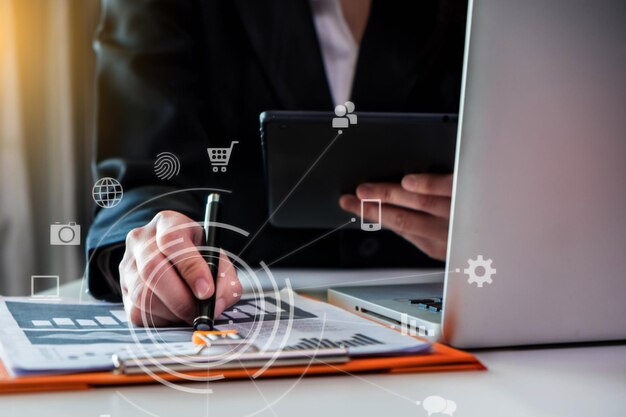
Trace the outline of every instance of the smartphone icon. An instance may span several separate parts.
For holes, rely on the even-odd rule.
[[[377,231],[381,230],[382,226],[381,215],[382,201],[379,199],[365,199],[361,201],[361,230],[366,231]],[[375,212],[377,215],[377,222],[372,223],[365,219],[364,213],[369,210],[371,206],[375,206]]]

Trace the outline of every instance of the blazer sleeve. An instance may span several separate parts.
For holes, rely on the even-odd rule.
[[[100,23],[94,43],[97,60],[96,86],[97,90],[95,148],[93,169],[95,178],[112,177],[121,182],[124,192],[121,203],[113,208],[96,208],[95,218],[88,234],[86,248],[88,261],[87,274],[89,291],[96,297],[111,300],[119,300],[120,296],[118,263],[124,250],[125,238],[129,230],[147,224],[155,214],[163,210],[175,210],[199,220],[203,210],[199,193],[192,190],[203,185],[207,178],[206,163],[201,163],[206,156],[207,137],[200,115],[202,111],[201,92],[203,88],[200,75],[203,65],[199,42],[201,29],[198,1],[178,0],[103,0]],[[156,155],[165,151],[175,153],[181,162],[180,174],[169,181],[158,180],[152,168]]]

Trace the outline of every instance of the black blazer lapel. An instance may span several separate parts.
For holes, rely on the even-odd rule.
[[[310,6],[308,0],[234,0],[251,43],[269,83],[283,109],[306,110],[330,110],[333,106]]]

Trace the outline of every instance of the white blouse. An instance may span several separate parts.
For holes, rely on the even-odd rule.
[[[359,50],[359,46],[356,42],[343,15],[340,0],[310,0],[313,13],[314,22],[322,54],[327,78],[331,92],[332,98],[335,105],[343,104],[350,100]]]

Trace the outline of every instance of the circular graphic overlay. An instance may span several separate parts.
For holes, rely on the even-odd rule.
[[[276,305],[282,307],[274,317],[256,316],[247,328],[244,341],[256,343],[262,352],[268,353],[266,363],[255,368],[250,378],[255,379],[262,376],[276,361],[283,350],[287,349],[294,322],[299,316],[289,278],[281,279],[281,287],[287,291],[280,291],[276,280],[266,264],[262,262],[254,270],[234,254],[223,251],[222,256],[227,255],[237,272],[238,280],[233,280],[231,276],[220,271],[220,276],[226,293],[231,291],[241,297],[240,302],[251,299],[264,311],[267,300]],[[129,334],[135,343],[127,345],[132,354],[126,357],[143,359],[142,363],[148,363],[140,370],[157,382],[182,392],[205,395],[212,393],[212,381],[224,378],[223,371],[208,368],[206,364],[195,364],[199,367],[190,373],[187,366],[192,355],[186,354],[181,355],[179,340],[168,339],[163,329],[154,328],[150,315],[143,313],[141,320],[150,327],[133,327],[129,321]],[[94,187],[94,199],[101,202],[100,207],[110,208],[119,204],[123,195],[121,184],[113,178],[102,178]],[[184,193],[215,192],[231,194],[230,190],[202,187],[170,191],[151,198],[125,212],[115,223],[111,225],[101,238],[100,243],[126,218],[146,205],[161,198]],[[156,280],[162,279],[165,272],[175,267],[176,263],[181,261],[192,255],[181,250],[178,254],[171,255],[145,279]],[[236,344],[219,358],[227,366],[232,363],[236,367],[241,364],[239,360],[242,350]],[[250,233],[236,226],[215,222],[214,225],[249,238]],[[215,248],[199,247],[206,261],[219,256],[220,251]],[[141,294],[136,304],[149,307],[153,302],[150,295]],[[240,326],[240,322],[231,318],[220,327],[232,328]],[[286,396],[305,375],[306,371],[294,380],[293,385],[281,397]],[[176,227],[172,232],[187,227],[198,227],[198,221]],[[183,329],[187,332],[184,340],[189,346],[191,337],[190,326]],[[156,358],[161,359],[165,356],[169,359],[168,365],[164,366]],[[234,313],[242,311],[237,304],[229,309]],[[183,363],[185,372],[180,372],[181,367],[169,366]],[[244,284],[244,289],[238,287],[238,282]],[[306,368],[313,364],[312,357]],[[169,242],[174,246],[182,242]],[[322,328],[326,323],[324,315]],[[199,384],[190,384],[190,382],[202,382]],[[323,339],[323,329],[319,337]],[[258,278],[257,272],[263,276]],[[256,337],[261,333],[261,339]]]
[[[157,286],[159,282],[178,263],[197,256],[199,251],[207,262],[219,262],[220,254],[228,256],[239,279],[248,289],[245,303],[249,300],[261,310],[265,310],[266,303],[270,302],[280,306],[289,306],[287,311],[275,314],[270,320],[265,314],[256,315],[243,325],[239,325],[230,318],[215,321],[218,329],[236,328],[242,338],[236,341],[230,340],[225,347],[217,342],[206,348],[217,347],[222,350],[211,356],[210,366],[204,361],[198,361],[198,354],[190,343],[175,343],[177,351],[173,349],[167,330],[150,327],[138,329],[129,325],[129,329],[135,343],[126,350],[129,359],[137,359],[140,369],[158,382],[175,389],[189,393],[206,394],[213,392],[206,383],[199,387],[187,386],[188,382],[208,382],[224,379],[221,369],[240,365],[241,356],[251,349],[271,354],[251,377],[256,378],[269,368],[285,345],[291,331],[294,312],[292,293],[288,291],[290,300],[281,300],[284,296],[279,290],[271,273],[265,264],[261,262],[261,269],[270,280],[273,291],[265,291],[255,271],[238,256],[225,250],[207,246],[191,247],[181,244],[181,249],[172,253],[157,264],[153,271],[147,279],[146,285],[151,288]],[[144,292],[138,301],[144,323],[151,324],[150,314],[153,292]],[[229,292],[235,284],[222,273],[217,281],[218,290],[224,285]],[[198,227],[196,222],[174,228],[171,232],[175,232],[185,227]],[[174,240],[170,244],[173,249],[183,241]],[[236,299],[241,297],[241,293],[233,291],[231,295]],[[216,223],[216,227],[223,227],[229,229],[228,225]],[[263,331],[263,340],[258,339]],[[191,340],[190,331],[186,339]],[[150,340],[146,346],[146,339]]]

